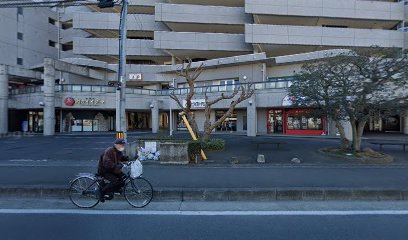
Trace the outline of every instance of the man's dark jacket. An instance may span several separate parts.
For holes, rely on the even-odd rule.
[[[99,162],[98,169],[98,173],[99,175],[103,175],[108,173],[115,174],[120,174],[121,170],[120,172],[122,166],[121,161],[125,161],[127,160],[123,153],[119,151],[114,147],[110,147],[105,150],[105,151],[103,155],[101,155]]]

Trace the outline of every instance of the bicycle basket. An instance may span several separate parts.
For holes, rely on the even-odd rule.
[[[142,176],[143,171],[143,167],[140,161],[138,160],[136,160],[131,163],[130,176],[132,178],[136,178],[140,176],[141,174]]]

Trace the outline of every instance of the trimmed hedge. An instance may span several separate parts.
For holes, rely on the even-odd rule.
[[[216,139],[210,139],[209,141],[205,142],[203,142],[203,149],[208,150],[223,150],[225,147],[225,140],[221,139],[220,139],[214,138]]]
[[[198,158],[198,157],[201,153],[202,146],[202,142],[199,140],[193,140],[188,143],[188,152],[189,158],[191,162],[195,162]]]

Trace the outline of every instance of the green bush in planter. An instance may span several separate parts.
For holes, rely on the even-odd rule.
[[[201,152],[202,146],[202,142],[199,140],[193,140],[188,143],[188,153],[190,161],[196,162]]]
[[[209,141],[205,142],[203,142],[203,149],[208,150],[223,150],[225,147],[225,140],[221,139],[210,139]]]

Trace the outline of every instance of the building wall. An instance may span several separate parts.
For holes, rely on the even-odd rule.
[[[58,48],[49,46],[49,40],[57,43],[57,26],[49,23],[49,18],[56,20],[57,18],[56,12],[50,10],[46,8],[24,8],[22,14],[18,14],[16,8],[9,8],[5,9],[0,9],[0,57],[0,64],[4,64],[12,66],[17,66],[28,68],[42,63],[44,58],[47,57],[57,58]],[[17,63],[17,58],[23,58],[23,65],[18,65]],[[22,33],[23,40],[19,40],[17,37],[17,32]]]
[[[167,1],[161,0],[135,1],[129,3],[128,30],[128,59],[135,61],[152,61],[156,64],[171,64],[171,57],[205,59],[218,59],[223,57],[236,56],[253,52],[264,52],[269,56],[280,56],[343,47],[366,47],[374,45],[402,48],[406,47],[407,33],[396,30],[406,18],[406,7],[403,2],[388,1],[332,0],[319,1],[287,0],[278,1],[266,0],[221,1]],[[74,40],[74,53],[88,57],[112,63],[117,62],[117,42],[118,8],[99,9],[91,6],[92,11],[80,10],[73,14],[73,24],[75,29],[82,29],[93,36]]]

